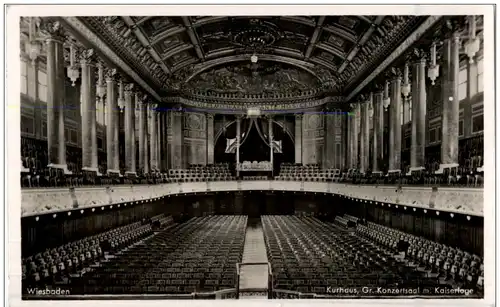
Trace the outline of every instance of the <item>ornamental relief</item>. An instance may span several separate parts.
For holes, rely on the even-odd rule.
[[[184,127],[185,129],[194,130],[200,130],[204,131],[205,129],[205,119],[204,115],[195,113],[187,113],[185,117],[184,123]]]
[[[321,85],[318,79],[314,76],[306,72],[285,64],[262,61],[257,64],[242,64],[225,67],[218,67],[206,72],[201,73],[184,85],[186,89],[193,89],[199,91],[210,91],[228,94],[232,93],[253,94],[279,93],[288,94],[297,94],[308,91],[318,89]]]

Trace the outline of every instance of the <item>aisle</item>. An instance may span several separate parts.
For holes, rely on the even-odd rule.
[[[260,219],[250,220],[249,218],[246,234],[242,262],[245,263],[268,262],[266,251],[266,247],[264,239],[264,236]],[[251,289],[267,291],[268,285],[268,268],[267,264],[260,264],[256,265],[241,265],[239,290]],[[263,298],[258,295],[246,296],[241,295],[241,299],[250,299]]]

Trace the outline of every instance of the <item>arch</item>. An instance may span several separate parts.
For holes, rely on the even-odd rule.
[[[195,77],[201,73],[207,70],[216,66],[234,62],[248,61],[253,54],[242,54],[240,55],[236,55],[221,57],[211,60],[195,65],[193,73],[188,77],[183,82],[188,82]],[[306,71],[315,77],[319,80],[321,80],[314,69],[314,64],[313,64],[287,56],[283,56],[267,54],[256,54],[260,60],[267,61],[278,62],[291,65]]]

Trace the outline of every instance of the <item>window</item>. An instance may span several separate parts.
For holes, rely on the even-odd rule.
[[[410,137],[406,137],[404,140],[404,148],[408,149],[411,148],[411,139]]]
[[[97,138],[97,144],[99,149],[103,149],[103,139],[101,138]]]
[[[472,115],[472,133],[478,133],[483,131],[484,127],[483,114]]]
[[[435,143],[436,141],[436,129],[434,128],[429,130],[429,143]]]
[[[459,134],[460,138],[462,136],[464,136],[464,122],[462,118],[460,121],[459,119]]]
[[[70,142],[77,145],[78,141],[77,131],[72,129],[70,131]]]
[[[484,91],[483,86],[483,59],[480,59],[477,63],[477,71],[478,75],[477,76],[477,89],[478,93],[480,93]]]
[[[436,138],[437,142],[440,142],[441,140],[441,135],[442,137],[441,132],[441,127],[437,127],[436,130]]]
[[[44,72],[39,70],[38,73],[38,99],[44,102],[47,102],[47,74]]]
[[[35,129],[34,128],[34,119],[30,117],[21,115],[21,130],[23,133],[32,134],[30,135],[34,134]]]
[[[468,80],[467,75],[467,69],[465,68],[461,70],[460,69],[458,83],[459,81],[458,90],[458,97],[459,101],[463,100],[463,99],[467,98],[467,85],[468,87],[467,80]]]
[[[28,92],[28,65],[26,61],[22,60],[21,61],[21,93],[23,94],[27,94]]]
[[[42,123],[42,137],[47,138],[47,123],[48,122],[44,121]]]

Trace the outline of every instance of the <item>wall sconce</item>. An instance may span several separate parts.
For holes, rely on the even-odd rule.
[[[479,52],[480,48],[480,40],[476,35],[476,21],[475,16],[468,16],[469,25],[468,28],[468,38],[464,45],[465,51],[465,52],[469,58],[469,63],[474,63],[474,58],[477,52]]]
[[[73,42],[70,42],[70,54],[69,56],[70,60],[70,64],[67,68],[67,76],[72,82],[72,86],[75,86],[75,82],[78,80],[79,76],[79,69],[77,65],[76,64],[76,51]]]
[[[430,65],[428,69],[428,76],[432,83],[432,85],[435,85],[435,81],[439,76],[439,66],[437,63],[436,44],[435,42],[434,42],[431,47],[431,61]]]

